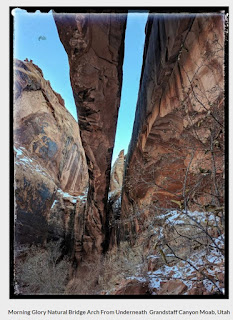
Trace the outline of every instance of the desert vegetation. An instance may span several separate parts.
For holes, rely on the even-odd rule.
[[[68,282],[71,263],[69,259],[61,254],[62,250],[61,241],[52,241],[44,246],[39,245],[23,246],[16,251],[15,278],[15,289],[17,294],[25,294],[29,295],[34,294],[51,295],[64,293],[67,282]]]

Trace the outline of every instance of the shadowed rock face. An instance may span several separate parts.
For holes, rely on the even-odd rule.
[[[85,220],[85,233],[83,245],[85,253],[96,252],[101,252],[104,246],[106,229],[107,218],[106,208],[110,177],[111,160],[116,128],[121,91],[122,79],[122,67],[124,51],[124,41],[126,21],[126,15],[114,13],[108,14],[88,14],[53,14],[58,31],[60,39],[63,44],[69,59],[71,83],[76,104],[82,141],[88,165],[89,179],[89,189]]]
[[[80,137],[78,124],[64,106],[64,102],[60,95],[53,91],[49,82],[44,79],[42,71],[31,62],[15,60],[14,69],[14,138],[15,160],[15,239],[17,244],[43,243],[49,239],[63,239],[67,240],[73,238],[75,209],[83,199],[81,196],[85,194],[88,184],[88,174],[86,160]]]
[[[111,173],[110,186],[108,198],[109,220],[109,235],[110,233],[109,249],[118,243],[119,245],[119,231],[116,225],[119,220],[121,212],[121,197],[123,180],[124,172],[125,158],[124,154],[124,150],[121,150],[112,168]]]
[[[181,207],[186,199],[194,201],[189,203],[192,210],[202,210],[213,201],[216,206],[222,205],[223,177],[223,123],[224,105],[223,101],[224,87],[223,77],[224,53],[224,15],[216,14],[207,16],[201,15],[197,16],[167,15],[152,15],[149,19],[147,25],[143,65],[133,132],[128,154],[126,173],[122,203],[123,218],[129,215],[130,209],[135,210],[142,207],[145,213],[147,205],[151,209]]]

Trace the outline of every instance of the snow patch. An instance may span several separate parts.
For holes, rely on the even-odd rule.
[[[187,291],[191,289],[198,279],[197,276],[197,271],[201,267],[205,267],[203,271],[206,276],[206,278],[202,280],[203,284],[207,291],[211,293],[216,289],[214,284],[209,280],[208,281],[208,276],[211,276],[215,278],[214,283],[215,281],[216,286],[220,287],[220,284],[216,276],[218,273],[222,273],[223,271],[220,266],[223,265],[224,260],[224,256],[220,251],[215,248],[214,247],[208,255],[205,250],[194,254],[185,262],[179,263],[176,265],[171,266],[165,265],[161,267],[155,271],[151,271],[147,272],[149,280],[149,286],[152,290],[154,289],[159,290],[162,281],[176,280],[180,280],[188,287]],[[147,257],[149,259],[158,258],[158,255],[151,255]],[[221,289],[224,294],[224,289],[221,288]],[[191,264],[190,266],[189,261]]]
[[[68,200],[74,204],[78,203],[76,202],[78,201],[82,202],[86,202],[87,198],[88,188],[87,188],[84,193],[83,195],[74,196],[70,194],[67,192],[62,191],[61,189],[57,189],[57,191],[62,197],[64,199]]]
[[[58,201],[59,200],[54,200],[53,205],[52,203],[51,209],[53,209],[53,208]]]
[[[22,155],[23,153],[21,152],[23,151],[19,149],[21,148],[16,148],[14,145],[14,150],[16,153],[16,157],[18,157]]]
[[[35,159],[31,158],[26,154],[25,150],[27,150],[23,147],[19,147],[19,148],[14,147],[14,149],[16,153],[15,165],[22,165],[27,169],[29,169],[35,172],[37,172],[53,180],[53,179],[44,169]]]
[[[146,282],[146,278],[144,277],[134,276],[129,277],[125,278],[128,280],[136,280],[140,282]]]

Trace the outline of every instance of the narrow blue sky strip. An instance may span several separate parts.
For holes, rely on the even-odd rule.
[[[128,14],[125,41],[125,49],[123,69],[123,82],[120,107],[117,127],[115,144],[113,154],[113,162],[123,148],[126,154],[131,137],[138,95],[139,84],[140,80],[145,37],[145,27],[148,15],[148,13],[134,13],[132,12]]]

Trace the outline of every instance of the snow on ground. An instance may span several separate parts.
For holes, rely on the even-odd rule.
[[[213,222],[211,223],[217,222],[221,219],[213,213],[211,212],[188,211],[182,210],[184,211],[172,210],[158,216],[156,216],[156,219],[164,219],[166,224],[170,224],[175,225],[184,224],[186,218],[190,219],[190,223],[196,223],[191,219],[193,219],[199,223],[206,223],[207,219],[209,223]]]
[[[207,248],[194,253],[185,261],[184,260],[179,262],[174,265],[164,265],[155,271],[150,271],[146,274],[149,280],[149,285],[151,289],[159,290],[161,287],[161,282],[172,280],[181,280],[188,288],[189,291],[198,280],[201,281],[208,292],[216,291],[216,286],[220,287],[221,287],[217,276],[222,273],[224,273],[224,256],[220,249],[224,249],[224,238],[222,234],[217,238],[212,237],[214,241],[213,245]],[[187,218],[190,224],[194,225],[198,223],[206,228],[208,220],[208,226],[216,226],[220,219],[219,217],[210,212],[197,212],[199,211],[189,212],[173,210],[174,211],[169,211],[162,215],[157,216],[156,219],[163,219],[165,224],[170,225],[183,225],[187,224]],[[163,239],[163,228],[159,226],[154,228],[159,232],[158,239],[159,240]],[[158,255],[150,255],[146,258],[149,260],[155,261],[161,257]],[[200,269],[202,273],[197,280],[197,274]],[[166,257],[176,257],[172,254],[167,254]],[[215,242],[218,248],[213,246]],[[213,279],[212,283],[209,279]],[[223,293],[223,288],[221,288],[221,289]],[[206,277],[202,275],[206,275]]]
[[[140,282],[146,282],[146,277],[134,276],[129,277],[125,278],[128,280],[136,280]]]
[[[155,289],[159,290],[162,282],[172,280],[180,280],[188,287],[187,291],[191,289],[198,279],[197,276],[197,269],[199,270],[202,266],[203,272],[206,276],[206,278],[202,280],[204,286],[210,293],[214,288],[214,283],[207,279],[209,277],[214,278],[214,281],[219,288],[220,284],[216,276],[224,271],[223,269],[224,263],[224,256],[219,252],[213,250],[208,256],[204,250],[196,254],[191,255],[190,259],[185,262],[179,262],[178,264],[171,266],[165,265],[161,267],[155,271],[147,273],[149,280],[149,285],[152,290]],[[189,261],[193,266],[191,266],[188,262]]]

